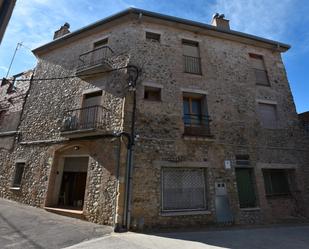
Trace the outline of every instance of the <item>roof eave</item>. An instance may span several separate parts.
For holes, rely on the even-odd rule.
[[[140,14],[150,17],[175,22],[182,24],[199,27],[205,29],[211,30],[217,32],[249,39],[268,44],[275,46],[280,52],[284,52],[291,48],[291,46],[287,44],[272,40],[252,35],[232,30],[228,30],[220,29],[214,26],[207,24],[189,20],[162,14],[135,8],[129,8],[94,23],[86,26],[71,33],[65,35],[48,43],[41,46],[31,51],[36,55],[37,55],[41,52],[50,47],[56,45],[65,41],[81,33],[95,28],[101,25],[112,21],[131,13],[139,15]]]

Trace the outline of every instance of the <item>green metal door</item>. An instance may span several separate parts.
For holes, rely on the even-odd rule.
[[[256,197],[255,190],[253,182],[253,173],[251,168],[236,168],[235,170],[236,174],[236,178],[237,184],[238,194],[239,198],[240,208],[245,208],[256,207]]]

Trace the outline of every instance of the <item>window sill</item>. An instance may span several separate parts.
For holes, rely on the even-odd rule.
[[[147,99],[143,98],[143,101],[148,102],[162,103],[162,100],[161,99],[159,100]]]
[[[21,189],[20,187],[11,187],[8,189],[12,190],[17,191]]]
[[[207,215],[211,214],[211,211],[206,210],[203,210],[199,211],[170,211],[170,212],[168,211],[164,211],[159,214],[162,216],[166,216],[164,217],[173,216],[181,216],[198,215]]]
[[[197,76],[203,76],[203,74],[201,73],[197,73],[184,71],[183,73],[184,73]]]
[[[258,83],[256,82],[257,87],[258,86],[271,87],[271,85],[269,84]]]
[[[260,207],[254,207],[250,208],[240,208],[241,211],[249,211],[247,212],[254,211],[260,211]]]
[[[197,141],[215,141],[214,137],[212,136],[199,135],[195,135],[183,134],[183,136],[184,140]]]
[[[266,195],[266,198],[269,199],[273,199],[288,198],[292,198],[291,194],[287,193],[288,194],[272,194]]]

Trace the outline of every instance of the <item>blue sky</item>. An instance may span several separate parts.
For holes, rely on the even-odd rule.
[[[296,106],[298,112],[309,111],[309,14],[309,0],[303,0],[190,0],[119,0],[36,0],[18,0],[0,48],[0,78],[5,76],[17,43],[22,41],[25,46],[19,49],[10,74],[15,74],[35,66],[36,60],[30,50],[51,40],[55,30],[66,22],[70,23],[72,31],[129,7],[135,7],[202,22],[209,23],[214,12],[224,13],[229,20],[232,29],[291,44],[292,48],[287,52],[283,56]]]

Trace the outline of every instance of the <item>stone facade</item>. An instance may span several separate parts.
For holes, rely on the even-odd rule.
[[[6,179],[13,178],[15,161],[22,160],[26,163],[20,188],[12,192],[9,181],[1,181],[1,196],[39,207],[56,207],[65,158],[83,155],[89,157],[84,204],[82,209],[85,219],[98,223],[112,225],[123,222],[125,194],[125,175],[127,164],[127,140],[123,137],[112,137],[119,131],[131,132],[131,122],[134,94],[128,87],[128,65],[134,65],[141,69],[136,87],[136,110],[131,209],[131,228],[171,227],[204,225],[217,223],[219,214],[216,191],[217,183],[223,183],[226,187],[226,198],[232,217],[228,222],[245,224],[278,222],[290,219],[303,220],[308,213],[305,208],[304,187],[302,173],[308,166],[306,142],[303,138],[281,56],[282,50],[265,42],[241,39],[234,34],[220,38],[221,32],[182,23],[175,26],[175,22],[157,17],[141,16],[129,12],[125,15],[75,34],[70,34],[34,51],[38,58],[38,62],[24,108],[19,128],[20,140],[15,142],[13,151],[1,166]],[[200,210],[166,212],[162,207],[162,189],[163,169],[204,169],[206,209]],[[102,90],[101,104],[108,114],[108,123],[102,131],[87,134],[66,134],[62,129],[66,111],[81,108],[86,94]],[[207,109],[211,119],[209,136],[186,136],[183,115],[183,96],[191,95],[206,96]],[[93,73],[75,78],[76,67],[80,55],[92,49],[94,42],[108,38],[108,45],[114,52],[107,61],[110,68],[103,73]],[[236,155],[247,155],[250,163],[244,167],[252,169],[257,204],[252,208],[240,208],[235,169],[238,165]],[[289,180],[289,195],[279,196],[266,196],[264,173],[266,169],[288,170],[295,179],[293,183]],[[182,39],[198,42],[202,74],[184,73],[183,50]],[[263,128],[258,117],[259,102],[276,104],[277,124],[276,130]],[[249,57],[251,53],[263,56],[270,86],[257,85]],[[145,100],[145,91],[147,87],[160,88],[160,101]],[[145,31],[160,34],[160,42],[145,39]]]

